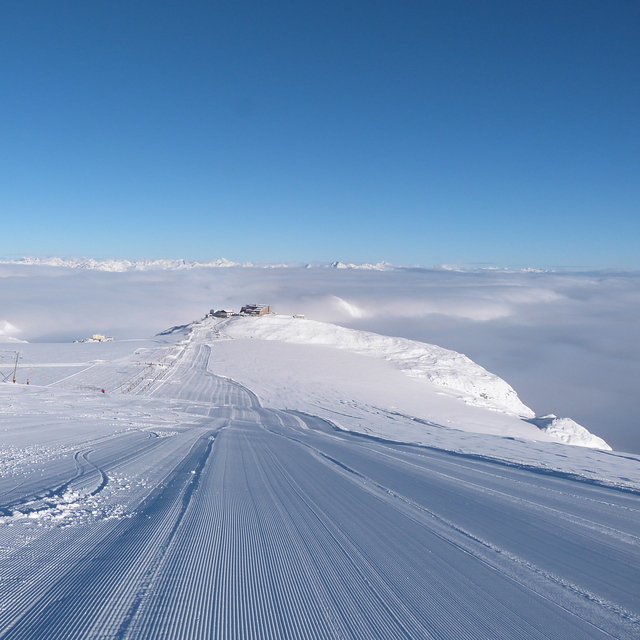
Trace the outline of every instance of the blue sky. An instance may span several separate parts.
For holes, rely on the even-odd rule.
[[[640,5],[634,2],[568,1],[385,1],[226,2],[6,1],[0,7],[0,255],[83,255],[98,257],[211,259],[223,256],[237,261],[391,261],[399,264],[486,263],[499,265],[640,268]]]

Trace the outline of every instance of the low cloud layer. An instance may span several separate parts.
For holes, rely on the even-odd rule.
[[[461,351],[514,386],[523,401],[540,414],[551,412],[571,417],[605,439],[616,449],[640,452],[640,401],[636,389],[640,374],[640,272],[576,274],[480,272],[456,272],[409,269],[384,272],[313,269],[206,268],[189,270],[115,273],[39,266],[0,265],[0,333],[31,341],[70,341],[100,332],[122,339],[153,334],[173,325],[187,323],[214,308],[237,308],[248,302],[271,303],[279,313],[302,313],[311,318],[424,341]]]

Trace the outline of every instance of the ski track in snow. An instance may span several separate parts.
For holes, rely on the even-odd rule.
[[[52,455],[14,461],[25,473],[0,479],[0,639],[297,639],[361,639],[508,640],[629,639],[640,637],[640,496],[636,490],[603,486],[583,478],[543,473],[490,459],[337,431],[319,416],[264,408],[256,395],[234,381],[213,374],[216,333],[206,326],[195,328],[187,339],[157,353],[137,369],[105,362],[116,387],[130,404],[106,406],[98,424],[109,424],[109,411],[125,413],[130,427],[91,431],[85,439],[72,435]],[[84,368],[83,385],[103,385],[98,365]],[[95,511],[94,517],[76,517],[64,504]],[[50,383],[56,394],[82,376]]]

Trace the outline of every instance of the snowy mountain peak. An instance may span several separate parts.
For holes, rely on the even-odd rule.
[[[162,259],[133,261],[125,259],[114,259],[98,260],[84,257],[78,258],[69,258],[49,257],[45,258],[29,257],[24,257],[16,259],[0,259],[0,264],[8,264],[42,266],[115,272],[161,270],[179,270],[199,268],[223,268],[230,267],[263,268],[273,269],[299,267],[314,268],[341,269],[372,270],[383,271],[397,268],[387,262],[357,264],[340,262],[307,264],[289,263],[270,263],[236,262],[221,258],[205,262],[189,261],[182,259]]]
[[[422,269],[432,271],[481,272],[494,271],[508,273],[553,273],[553,269],[494,267],[480,267],[465,265],[445,265],[428,266],[413,264],[398,265],[385,261],[374,263],[356,263],[339,261],[306,263],[286,262],[265,263],[259,262],[237,262],[222,258],[203,262],[180,259],[162,259],[144,260],[110,259],[100,260],[83,257],[71,258],[49,257],[22,257],[18,258],[0,258],[0,264],[7,264],[29,266],[43,266],[116,272],[162,270],[179,270],[201,268],[240,267],[249,268],[274,269],[300,268],[336,270],[389,271],[408,269]]]
[[[183,259],[165,259],[136,261],[111,259],[105,260],[98,260],[86,258],[78,258],[64,259],[56,257],[46,258],[34,258],[26,257],[15,260],[5,260],[0,263],[26,265],[46,266],[114,272],[160,270],[175,270],[190,269],[200,267],[248,267],[255,266],[251,263],[238,263],[222,258],[208,262],[190,262]]]
[[[387,262],[383,261],[376,264],[366,263],[362,264],[346,263],[337,261],[330,264],[328,268],[337,269],[350,269],[373,270],[381,271],[393,269],[395,267]]]

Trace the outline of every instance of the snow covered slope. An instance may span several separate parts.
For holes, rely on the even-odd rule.
[[[385,397],[393,395],[387,404],[395,409],[441,424],[447,424],[465,430],[545,440],[545,434],[564,443],[597,448],[610,449],[606,442],[569,419],[551,421],[535,422],[535,413],[521,402],[513,388],[500,378],[481,367],[462,354],[430,344],[356,330],[310,320],[285,316],[266,316],[258,318],[236,317],[221,322],[218,329],[231,338],[291,343],[299,345],[327,347],[386,362],[419,382],[415,385],[399,378],[390,379],[391,371],[383,370],[370,360],[351,365],[351,375],[340,383],[343,388],[366,379],[365,388],[359,390],[359,398],[370,394],[371,389],[376,388],[377,405]],[[265,387],[283,388],[283,382],[300,363],[295,353],[264,353],[260,364],[254,363],[261,351],[254,346],[238,360],[227,356],[225,371],[256,388],[265,389],[271,404],[279,401]],[[316,350],[308,353],[307,362],[325,362],[326,371],[335,370],[336,361],[344,368],[349,366],[335,355]],[[298,385],[294,394],[300,395],[300,388],[310,384],[313,375],[308,366],[303,370],[295,369]],[[252,377],[251,369],[243,371],[240,362],[254,361],[253,371],[263,372],[269,366],[270,372],[259,379]],[[277,368],[269,365],[275,359],[281,364]],[[466,410],[460,407],[460,400],[469,406]],[[324,396],[332,395],[327,388],[323,390]],[[376,370],[375,380],[370,374],[372,368]],[[290,394],[282,400],[292,402]],[[472,411],[471,406],[484,411]],[[534,423],[539,429],[530,429]]]
[[[225,325],[209,319],[169,330],[151,339],[108,343],[23,344],[17,383],[0,384],[0,639],[13,640],[108,638],[270,640],[373,640],[490,638],[494,640],[634,640],[640,636],[640,458],[633,455],[562,444],[550,433],[564,422],[548,415],[537,425],[510,411],[463,402],[470,392],[441,387],[427,377],[409,377],[396,361],[332,346],[256,338],[256,328],[295,326],[291,320],[239,319]],[[361,337],[369,350],[381,348],[373,337]],[[413,365],[427,366],[418,356]]]
[[[424,378],[457,394],[467,403],[526,417],[534,417],[534,412],[522,403],[513,389],[503,380],[487,371],[462,354],[433,345],[406,339],[386,336],[306,319],[281,316],[268,316],[259,318],[248,318],[238,317],[228,320],[223,329],[231,337],[248,337],[266,340],[278,340],[292,343],[321,345],[349,351],[363,355],[384,359],[392,363],[411,377]]]

